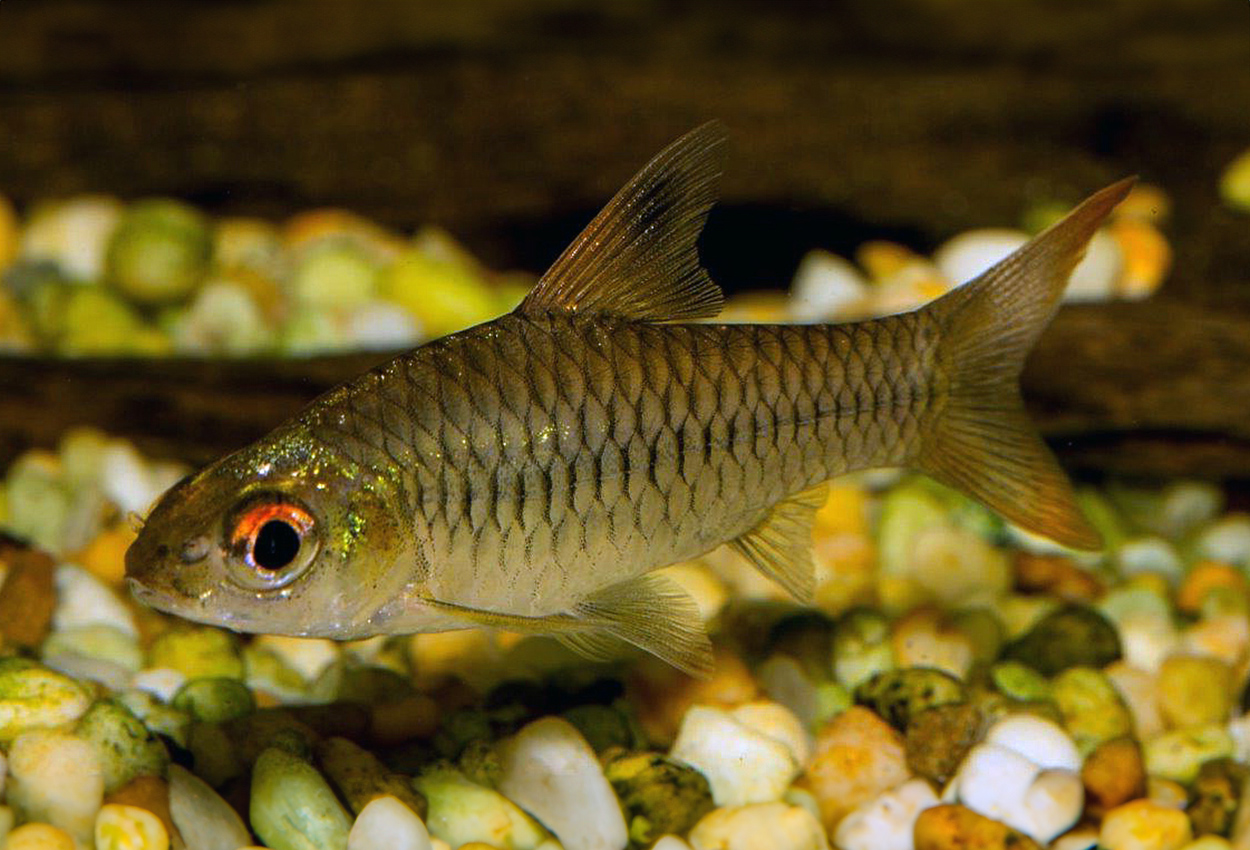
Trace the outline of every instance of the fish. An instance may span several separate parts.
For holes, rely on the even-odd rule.
[[[672,142],[625,185],[567,248],[513,312],[415,348],[323,395],[264,437],[175,484],[152,508],[125,557],[128,584],[140,601],[183,618],[240,631],[341,639],[486,627],[551,636],[591,659],[610,659],[632,644],[695,676],[713,670],[711,644],[691,596],[656,571],[727,544],[801,603],[813,599],[812,523],[831,479],[859,469],[913,467],[969,495],[1018,526],[1077,549],[1098,549],[1102,540],[1077,507],[1069,481],[1027,418],[1017,383],[1024,359],[1057,309],[1065,284],[1096,230],[1132,187],[1132,177],[1105,188],[986,272],[912,312],[841,324],[715,324],[724,296],[700,263],[696,242],[716,197],[726,132],[711,122]]]

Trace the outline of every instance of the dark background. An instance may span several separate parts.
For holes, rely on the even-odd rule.
[[[867,238],[897,238],[925,251],[964,227],[1014,224],[1031,203],[1078,198],[1131,172],[1169,192],[1176,269],[1151,301],[1064,308],[1032,358],[1023,380],[1031,411],[1067,466],[1084,474],[1201,475],[1250,482],[1250,217],[1221,205],[1216,183],[1227,164],[1250,144],[1250,5],[1243,0],[601,0],[443,0],[1,0],[0,5],[0,191],[20,202],[82,192],[181,196],[215,213],[250,213],[280,219],[311,206],[340,205],[405,230],[427,223],[444,225],[491,266],[540,271],[624,180],[670,140],[707,119],[720,118],[733,134],[728,173],[702,245],[705,262],[727,290],[786,286],[803,251],[820,245],[846,254]],[[0,360],[0,461],[31,444],[52,445],[66,426],[88,422],[135,438],[146,450],[201,461],[258,436],[320,390],[377,360],[373,356],[292,362]]]
[[[786,285],[800,253],[816,244],[846,252],[867,237],[894,235],[924,249],[966,226],[1015,223],[1029,200],[1075,199],[1120,176],[1135,172],[1172,192],[1177,208],[1171,229],[1181,261],[1167,294],[1211,305],[1250,306],[1247,222],[1220,207],[1215,193],[1218,173],[1250,140],[1250,5],[1241,0],[809,0],[695,2],[532,0],[405,2],[384,0],[6,0],[0,6],[0,190],[20,201],[84,191],[178,195],[214,211],[282,217],[311,206],[341,205],[405,229],[428,221],[446,226],[491,265],[542,270],[593,211],[645,160],[682,132],[712,117],[725,121],[734,137],[724,197],[703,245],[707,263],[728,289]]]

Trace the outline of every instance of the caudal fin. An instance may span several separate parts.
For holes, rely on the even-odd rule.
[[[1025,414],[1017,383],[1026,356],[1057,309],[1069,277],[1101,222],[1130,191],[1135,178],[1128,178],[1097,192],[1064,218],[986,272],[926,307],[943,329],[936,370],[948,380],[945,404],[925,437],[917,465],[940,480],[966,492],[1017,525],[1076,549],[1098,549],[1102,544],[1100,536],[1079,511],[1067,478]]]

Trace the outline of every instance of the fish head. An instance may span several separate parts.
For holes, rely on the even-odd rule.
[[[189,619],[238,631],[349,639],[377,633],[370,621],[380,602],[401,592],[414,573],[399,567],[412,554],[397,497],[385,477],[324,446],[296,427],[278,432],[189,476],[164,494],[150,512],[126,555],[126,577],[135,597],[154,608]]]

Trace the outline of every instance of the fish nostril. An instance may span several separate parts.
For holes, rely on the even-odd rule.
[[[159,544],[155,550],[155,557],[158,559],[163,559],[169,555],[170,549],[168,545],[164,544]]]

